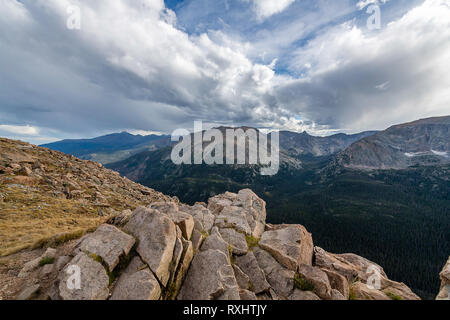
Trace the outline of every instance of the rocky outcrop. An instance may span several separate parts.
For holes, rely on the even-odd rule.
[[[440,274],[441,281],[441,286],[440,291],[436,299],[437,300],[450,300],[450,256],[449,258],[441,273]]]
[[[58,257],[57,261],[59,274],[49,298],[71,300],[77,299],[148,300],[170,299],[189,300],[336,300],[359,299],[378,300],[399,299],[419,299],[406,285],[389,280],[382,268],[373,262],[353,254],[333,254],[314,246],[311,234],[301,225],[265,225],[265,203],[250,190],[243,190],[236,194],[228,193],[211,198],[208,205],[200,204],[189,206],[171,201],[153,203],[147,207],[140,207],[132,212],[124,212],[79,240],[69,255]],[[23,273],[32,271],[39,263],[37,259],[24,267]],[[38,289],[31,287],[20,296],[30,298]],[[448,281],[447,266],[441,275],[443,281]],[[46,254],[56,256],[50,249]]]
[[[327,274],[330,280],[333,285],[333,289],[340,291],[340,293],[346,296],[345,282],[337,278],[335,274],[345,277],[350,285],[349,290],[349,294],[351,299],[387,300],[391,299],[400,300],[419,300],[420,298],[415,294],[404,284],[389,280],[382,267],[362,257],[352,254],[335,254],[329,253],[318,247],[315,248],[315,265],[323,269]]]
[[[232,228],[239,232],[259,239],[264,231],[266,216],[265,202],[254,194],[252,191],[247,189],[248,190],[242,190],[237,194],[230,193],[228,192],[222,195],[216,196],[210,199],[208,203],[208,208],[215,216],[215,225],[221,229],[228,228]]]

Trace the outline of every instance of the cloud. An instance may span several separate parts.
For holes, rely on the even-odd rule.
[[[142,130],[168,131],[176,126],[186,124],[197,118],[234,121],[240,119],[251,120],[251,108],[260,105],[260,96],[268,93],[274,73],[270,67],[253,63],[245,56],[244,47],[229,40],[224,46],[214,42],[208,34],[190,36],[175,26],[172,13],[164,7],[163,1],[108,1],[79,1],[82,17],[82,28],[78,31],[65,29],[67,16],[66,8],[73,3],[67,0],[31,1],[24,0],[11,6],[9,1],[0,2],[2,14],[1,29],[15,32],[0,34],[2,49],[0,56],[0,64],[2,72],[0,95],[2,106],[1,114],[13,121],[22,121],[71,132],[90,131],[97,126],[102,130],[121,128],[131,128]]]
[[[4,131],[10,133],[20,135],[36,135],[40,132],[39,131],[37,128],[29,126],[24,126],[4,125],[0,125],[0,131]]]
[[[275,0],[277,1],[271,0],[253,0],[253,4],[254,10],[258,18],[258,19],[263,20],[271,16],[282,12],[286,9],[293,3],[296,1],[294,0]]]
[[[447,115],[450,98],[450,76],[445,67],[450,59],[450,9],[445,1],[425,1],[423,4],[411,10],[399,19],[390,23],[383,29],[376,33],[365,32],[351,23],[346,23],[324,31],[305,46],[296,50],[290,66],[294,70],[306,73],[305,77],[280,85],[276,93],[278,102],[294,113],[298,113],[319,124],[326,124],[336,128],[357,130],[372,129],[381,129],[393,124],[434,115]],[[304,70],[305,63],[312,65],[310,69]]]
[[[195,119],[216,123],[308,131],[320,134],[348,129],[352,131],[383,128],[396,122],[402,122],[425,116],[448,113],[450,81],[446,72],[450,49],[449,7],[442,1],[427,1],[387,24],[385,28],[376,32],[368,32],[357,25],[349,14],[349,6],[355,10],[354,3],[342,9],[325,1],[314,2],[317,10],[303,16],[297,11],[287,15],[286,24],[274,17],[261,24],[240,25],[233,31],[223,25],[234,25],[226,18],[214,28],[199,32],[186,31],[182,19],[174,12],[166,8],[162,0],[71,1],[65,0],[0,0],[0,118],[5,126],[27,125],[38,129],[39,137],[83,137],[123,130],[168,132],[181,127],[190,128]],[[82,19],[81,30],[66,29],[68,5],[79,4]],[[306,10],[308,5],[301,1],[292,6],[305,5],[299,9]],[[259,54],[268,51],[267,58],[260,58]],[[292,1],[270,1],[285,4]]]

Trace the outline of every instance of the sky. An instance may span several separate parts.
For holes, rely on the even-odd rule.
[[[178,128],[192,129],[194,120],[233,126],[245,125],[272,130],[279,129],[325,135],[341,132],[349,133],[384,129],[392,125],[423,118],[450,114],[450,0],[126,0],[0,0],[0,136],[28,141],[37,144],[68,138],[86,138],[114,132],[127,131],[134,133],[169,133]]]

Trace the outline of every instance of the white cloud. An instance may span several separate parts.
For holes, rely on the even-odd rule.
[[[142,1],[120,0],[112,2],[104,0],[92,1],[79,1],[82,19],[82,28],[78,32],[65,29],[66,9],[73,2],[66,0],[25,0],[15,6],[9,6],[7,1],[0,2],[0,8],[3,14],[0,23],[4,30],[15,30],[14,34],[1,33],[0,66],[2,70],[0,93],[4,107],[0,112],[9,117],[19,117],[24,121],[35,121],[42,125],[78,132],[83,126],[92,128],[96,125],[146,130],[169,131],[183,119],[186,123],[196,118],[212,119],[240,119],[251,122],[251,108],[261,104],[261,96],[269,93],[274,72],[270,67],[253,63],[245,56],[245,47],[222,35],[222,44],[215,42],[206,34],[191,36],[173,26],[174,14],[170,12],[168,20],[163,1]],[[23,10],[28,18],[28,24],[20,23],[13,17]],[[26,90],[27,95],[22,95],[21,90]]]
[[[367,33],[350,22],[337,26],[328,26],[325,16],[335,18],[336,7],[331,6],[295,24],[287,25],[273,33],[263,28],[257,44],[237,39],[223,31],[189,34],[179,27],[176,14],[164,7],[164,1],[102,0],[78,0],[82,17],[82,28],[78,31],[67,30],[66,25],[68,0],[0,0],[0,108],[0,118],[6,124],[24,123],[30,126],[55,130],[45,135],[54,137],[53,132],[84,136],[122,130],[170,132],[175,128],[191,126],[194,118],[206,121],[292,130],[308,130],[312,133],[324,133],[339,129],[363,130],[384,128],[391,124],[428,116],[448,113],[450,79],[447,71],[450,58],[450,10],[445,1],[427,1],[376,33]],[[260,11],[273,14],[287,8],[293,1],[270,1],[274,7]],[[252,59],[257,51],[270,53],[268,60]],[[277,74],[277,68],[283,68],[302,77]],[[293,48],[293,39],[305,39],[309,41]],[[278,57],[280,47],[289,52],[288,57]],[[323,30],[316,25],[327,25]],[[258,4],[263,8],[265,0]]]
[[[258,19],[262,20],[267,18],[271,16],[282,12],[290,6],[296,0],[250,0],[253,1],[253,7]]]
[[[435,115],[445,115],[449,113],[450,93],[450,75],[447,71],[450,58],[450,8],[447,1],[430,0],[411,10],[399,19],[390,23],[383,29],[376,33],[365,32],[351,23],[347,23],[329,29],[310,41],[307,45],[296,50],[291,65],[292,70],[304,70],[305,62],[312,66],[305,77],[280,86],[277,92],[278,101],[290,110],[318,123],[331,125],[336,128],[359,130],[385,128],[390,125]]]
[[[0,132],[3,131],[11,134],[20,135],[31,135],[31,136],[39,134],[39,130],[37,128],[30,126],[25,126],[7,125],[0,125]]]

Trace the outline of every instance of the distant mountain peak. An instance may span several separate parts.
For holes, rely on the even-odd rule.
[[[450,162],[448,155],[450,152],[450,116],[423,119],[403,124],[396,125],[391,127],[386,130],[360,140],[356,142],[337,156],[337,162],[347,167],[363,169],[403,169],[415,165],[435,165],[444,164]]]

